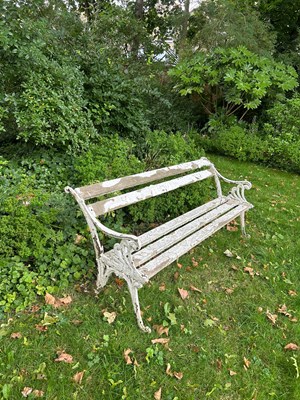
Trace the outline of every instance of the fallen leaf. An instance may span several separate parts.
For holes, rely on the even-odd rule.
[[[112,312],[110,313],[106,311],[103,314],[104,318],[106,318],[108,323],[111,324],[113,323],[117,315],[116,312]]]
[[[187,290],[180,288],[178,288],[179,293],[182,299],[184,300],[189,297],[189,294]]]
[[[175,372],[174,370],[174,376],[179,380],[181,380],[183,377],[183,373],[181,372]]]
[[[44,326],[48,326],[56,323],[60,320],[59,319],[57,316],[51,316],[46,312],[44,315],[44,317],[42,321],[41,320],[41,324]]]
[[[270,312],[267,308],[266,314],[267,318],[271,321],[273,325],[275,324],[278,317],[277,314],[274,314],[270,313]]]
[[[287,344],[284,348],[286,350],[290,350],[295,351],[300,349],[300,347],[297,345],[293,343],[291,343]]]
[[[236,220],[234,220],[232,221],[226,225],[226,229],[229,231],[238,231],[238,228]]]
[[[283,305],[280,305],[277,311],[282,314],[290,318],[291,317],[293,316],[288,312],[287,307],[284,303]]]
[[[13,339],[18,339],[22,338],[22,334],[19,332],[15,332],[13,333],[9,336]]]
[[[232,376],[237,375],[237,373],[235,371],[231,370],[229,370],[229,375]]]
[[[83,321],[81,320],[74,319],[71,321],[73,325],[77,326],[83,323]]]
[[[245,267],[244,270],[244,272],[250,273],[248,274],[253,277],[254,276],[254,272],[253,268],[249,267]]]
[[[68,305],[72,302],[72,298],[69,294],[68,296],[61,298],[58,299],[61,304],[64,305]]]
[[[121,288],[124,284],[124,280],[117,277],[115,277],[115,281],[118,287]]]
[[[178,263],[177,264],[178,268],[182,269],[180,268],[182,268],[182,264]]]
[[[225,292],[228,294],[232,294],[234,291],[234,289],[232,288],[225,288]]]
[[[245,371],[246,370],[250,367],[251,362],[245,357],[243,357]]]
[[[72,379],[75,383],[80,384],[81,384],[85,371],[86,370],[79,372],[78,372],[74,375]]]
[[[194,257],[192,259],[192,263],[194,267],[197,267],[198,266],[198,262],[196,261]]]
[[[32,393],[33,389],[30,387],[24,387],[22,391],[21,392],[21,393],[23,397],[27,397]]]
[[[159,286],[159,290],[161,291],[165,291],[166,290],[166,286],[165,283],[163,283]]]
[[[129,354],[133,352],[132,351],[131,349],[128,349],[124,351],[124,358],[126,362],[127,365],[129,365],[133,363],[131,358],[130,358]]]
[[[259,313],[263,312],[263,308],[262,307],[258,307],[258,311]]]
[[[162,334],[166,334],[167,337],[169,333],[169,327],[165,327],[162,325],[154,325],[153,327],[157,332],[159,335],[160,337]]]
[[[171,371],[171,366],[169,362],[167,365],[166,372],[166,374],[170,376],[173,376],[173,373]]]
[[[190,285],[190,289],[193,291],[195,291],[201,293],[202,291],[196,287],[192,285]]]
[[[158,391],[157,390],[154,394],[154,399],[157,400],[161,400],[161,396],[162,388],[159,388]]]
[[[217,359],[216,362],[217,370],[219,370],[219,372],[222,368],[222,361],[219,359]]]
[[[291,297],[297,296],[297,292],[293,290],[289,290],[288,293]]]
[[[39,398],[44,396],[44,392],[42,390],[38,390],[36,389],[32,392],[34,396],[35,397],[39,397]]]
[[[35,329],[39,331],[40,332],[44,332],[48,330],[48,327],[40,324],[36,324],[35,327]]]
[[[228,257],[234,257],[233,253],[229,250],[228,249],[224,251],[224,254]]]
[[[207,327],[211,327],[216,325],[214,324],[216,324],[214,320],[210,319],[206,319],[204,322],[204,326]]]
[[[62,352],[56,354],[58,354],[58,356],[55,360],[55,362],[59,362],[72,363],[73,361],[73,357],[69,354]]]
[[[83,236],[79,234],[77,234],[75,238],[74,244],[75,242],[75,244],[79,244],[84,238],[85,240],[84,236]]]
[[[179,276],[179,272],[177,270],[174,274],[174,279],[175,281],[178,280]]]
[[[170,340],[169,338],[156,338],[158,339],[153,339],[151,340],[152,344],[154,344],[158,343],[162,344],[167,348],[168,348],[168,344]]]
[[[46,293],[44,299],[45,297],[45,303],[49,305],[53,305],[54,306],[56,302],[56,300],[54,296],[48,293]]]

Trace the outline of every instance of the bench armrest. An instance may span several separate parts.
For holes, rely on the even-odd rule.
[[[78,192],[74,189],[70,187],[65,187],[65,193],[71,193],[75,199],[76,199],[86,218],[87,222],[92,221],[93,225],[105,234],[112,237],[122,240],[126,240],[131,242],[131,246],[133,250],[139,250],[141,247],[140,241],[138,237],[134,235],[126,234],[119,232],[107,227],[100,222],[96,217],[92,209],[87,205]]]
[[[219,178],[223,180],[224,182],[228,183],[232,183],[236,185],[230,190],[229,195],[231,197],[240,201],[247,202],[248,202],[245,197],[245,190],[250,190],[252,186],[251,182],[244,180],[238,181],[240,180],[235,180],[229,179],[220,174],[214,166],[213,169],[215,174],[218,192],[218,196],[222,195],[221,186],[219,180]]]

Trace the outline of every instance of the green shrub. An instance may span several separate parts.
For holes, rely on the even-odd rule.
[[[211,185],[211,181],[208,180],[197,184],[190,185],[172,192],[144,201],[129,207],[129,213],[132,220],[136,222],[161,222],[172,217],[177,216],[190,209],[197,206],[207,198],[208,198]],[[159,168],[198,159],[204,156],[204,151],[197,147],[193,139],[187,135],[185,136],[180,133],[172,134],[168,134],[163,131],[154,131],[147,134],[142,152],[142,156],[145,161],[147,170]]]

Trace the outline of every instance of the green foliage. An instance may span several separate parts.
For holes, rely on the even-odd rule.
[[[300,95],[296,93],[293,97],[289,98],[282,97],[277,101],[273,103],[271,108],[266,111],[266,118],[267,122],[264,123],[263,126],[264,133],[273,137],[276,137],[288,143],[292,143],[300,139]]]
[[[84,237],[88,237],[83,219],[77,220],[76,211],[72,206],[71,200],[62,193],[57,193],[34,188],[36,183],[33,175],[28,178],[25,168],[21,168],[2,160],[1,165],[1,179],[2,193],[0,201],[0,234],[3,239],[0,243],[1,274],[0,297],[0,309],[6,311],[23,308],[31,302],[37,294],[42,295],[47,291],[54,292],[59,288],[66,287],[72,282],[90,274],[90,268],[93,264],[93,255],[90,244]],[[82,240],[76,244],[76,234],[81,231]]]
[[[169,218],[177,216],[190,209],[197,206],[209,196],[209,188],[211,182],[204,181],[185,187],[161,196],[156,197],[129,207],[130,218],[134,221],[140,223],[161,222]],[[163,131],[149,132],[145,139],[145,146],[143,149],[142,157],[145,161],[147,170],[155,169],[160,167],[173,165],[201,158],[204,154],[203,150],[197,147],[192,138],[187,135],[185,136],[179,133],[173,134],[168,134]]]
[[[271,25],[262,19],[259,12],[249,6],[243,1],[243,7],[232,0],[207,0],[201,2],[199,6],[191,15],[188,35],[193,47],[197,47],[201,49],[207,49],[211,50],[218,47],[223,47],[221,48],[244,46],[253,52],[259,55],[269,56],[273,53],[275,42],[275,34],[271,30]]]
[[[300,172],[300,141],[299,137],[295,137],[293,141],[289,141],[279,135],[278,136],[264,135],[259,134],[258,126],[244,124],[244,125],[236,123],[228,126],[219,124],[218,129],[212,136],[200,136],[197,143],[202,146],[205,150],[227,155],[242,161],[252,161],[261,163],[282,169]]]
[[[194,94],[198,96],[205,112],[209,115],[216,113],[219,107],[223,109],[225,114],[229,116],[233,114],[240,115],[241,120],[249,110],[258,108],[265,97],[274,95],[275,93],[288,91],[294,88],[298,85],[296,71],[291,67],[286,66],[271,59],[257,55],[251,52],[244,47],[236,48],[218,48],[210,52],[196,52],[193,57],[183,61],[170,71],[170,75],[176,77],[178,81],[177,87],[183,96]]]

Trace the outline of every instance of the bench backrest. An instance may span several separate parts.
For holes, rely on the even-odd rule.
[[[97,216],[103,215],[109,212],[138,202],[176,189],[195,182],[214,176],[213,165],[207,158],[202,158],[198,160],[177,165],[137,174],[82,187],[75,189],[83,200],[87,200],[125,189],[138,186],[179,175],[186,174],[186,175],[155,184],[150,185],[128,193],[118,195],[107,199],[101,200],[89,205],[89,209]],[[207,169],[188,174],[186,173],[205,167]]]

